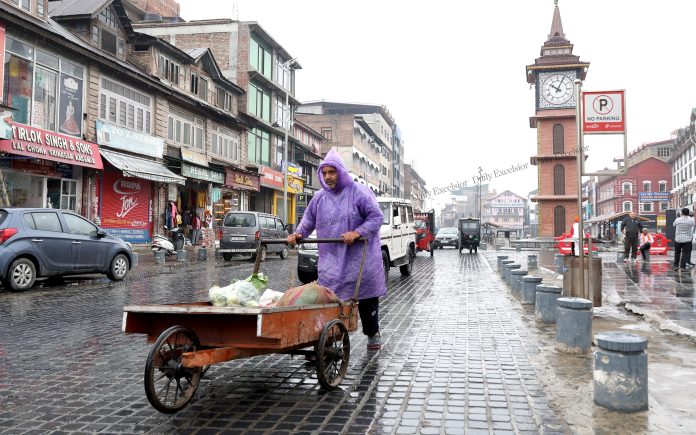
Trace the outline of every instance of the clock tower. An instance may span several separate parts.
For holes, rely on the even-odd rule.
[[[579,98],[575,93],[574,80],[579,79],[584,80],[590,63],[580,61],[579,56],[573,55],[573,46],[566,38],[563,30],[559,8],[556,0],[550,33],[547,40],[541,48],[540,57],[535,60],[534,64],[526,66],[527,82],[535,86],[535,116],[530,117],[530,127],[537,129],[537,151],[531,158],[531,164],[538,167],[538,194],[530,199],[537,203],[539,237],[551,237],[560,235],[570,228],[577,214],[577,141],[576,108]]]

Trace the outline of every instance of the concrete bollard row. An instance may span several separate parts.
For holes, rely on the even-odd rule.
[[[561,287],[543,284],[541,284],[536,286],[535,316],[536,320],[545,323],[556,323],[557,300],[561,295],[562,289]]]
[[[594,389],[594,403],[614,411],[627,412],[636,412],[648,409],[648,368],[647,341],[644,337],[620,331],[611,331],[596,334],[597,348],[595,352],[593,377]]]
[[[182,250],[175,251],[177,252],[177,261],[180,262],[185,262],[187,259],[187,253],[186,251],[182,249]]]
[[[198,261],[207,261],[207,249],[204,247],[200,247],[197,253],[197,257]]]
[[[592,326],[592,302],[586,299],[570,297],[572,298],[560,298],[556,300],[558,305],[556,319],[556,342],[555,349],[565,353],[580,354],[588,352],[591,348]]]
[[[510,263],[505,266],[504,280],[508,286],[511,286],[511,276],[510,272],[517,269],[521,268],[521,265],[516,263]]]
[[[508,255],[498,255],[497,258],[497,270],[499,274],[502,274],[502,261],[506,260],[508,259]]]
[[[535,305],[536,299],[536,290],[537,286],[541,284],[543,278],[534,276],[525,276],[522,278],[521,289],[521,303],[524,305]]]
[[[159,251],[154,251],[154,263],[157,264],[164,264],[165,262],[165,251],[161,250],[157,250]]]
[[[555,270],[556,274],[563,274],[564,272],[564,257],[566,257],[562,254],[555,254],[554,258],[554,262]]]
[[[538,268],[537,255],[533,254],[532,255],[528,255],[527,260],[527,269],[530,270],[535,270]]]
[[[528,274],[528,271],[520,268],[520,269],[511,270],[510,275],[510,279],[511,283],[510,287],[513,295],[519,298],[521,297],[521,288],[522,278]]]

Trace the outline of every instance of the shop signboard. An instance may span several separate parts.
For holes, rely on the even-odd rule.
[[[304,181],[301,179],[293,176],[289,174],[287,176],[287,192],[291,194],[303,193]]]
[[[109,170],[104,171],[101,214],[101,227],[110,234],[132,243],[146,243],[150,242],[149,231],[149,218],[150,214],[149,205],[151,189],[151,182],[137,178],[123,177],[122,173]]]
[[[260,181],[261,186],[267,187],[279,190],[283,190],[283,174],[280,172],[264,166],[261,167],[262,175]]]
[[[164,140],[150,135],[116,126],[116,125],[97,120],[96,122],[97,136],[97,143],[100,145],[152,157],[159,158],[163,157]]]
[[[208,162],[206,156],[202,154],[193,151],[185,148],[181,148],[181,156],[184,161],[194,164],[199,166],[208,167]]]
[[[226,168],[226,174],[225,185],[238,189],[243,190],[259,191],[260,185],[258,174],[246,173],[229,168]]]
[[[224,184],[225,180],[225,174],[222,172],[215,171],[205,167],[190,165],[183,162],[181,167],[182,175],[189,178],[193,178],[207,181],[220,184]]]
[[[74,136],[81,136],[82,130],[82,115],[83,111],[82,106],[83,84],[83,80],[63,73],[60,73],[60,89],[59,126],[59,130],[66,134]]]
[[[103,165],[97,144],[91,143],[80,139],[14,122],[9,122],[12,126],[12,139],[6,140],[0,140],[0,150],[8,153],[30,157],[77,165],[95,169],[103,169]]]
[[[670,192],[638,192],[639,201],[669,201],[670,197]]]

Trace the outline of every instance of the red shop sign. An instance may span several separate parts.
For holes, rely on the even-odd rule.
[[[112,234],[122,238],[127,241],[138,242],[147,242],[149,232],[149,206],[151,183],[150,181],[129,177],[124,177],[120,172],[105,170],[103,180],[101,226],[106,229],[113,229],[119,231],[107,231]]]
[[[263,186],[273,188],[279,190],[283,190],[283,174],[280,172],[264,166],[261,167],[262,173],[260,180],[260,184]]]
[[[13,132],[12,139],[0,140],[0,150],[13,154],[71,164],[97,169],[103,169],[103,165],[97,144],[81,140],[76,138],[14,122],[9,122]]]

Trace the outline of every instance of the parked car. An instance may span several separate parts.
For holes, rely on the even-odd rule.
[[[6,289],[13,292],[29,290],[40,277],[78,275],[92,273],[105,273],[111,280],[118,281],[124,279],[134,264],[134,256],[131,245],[119,238],[108,235],[105,231],[83,217],[71,212],[63,210],[38,208],[2,208],[0,212],[0,277]]]
[[[385,280],[388,280],[388,274],[391,267],[399,267],[402,275],[406,276],[411,274],[412,268],[416,253],[416,239],[415,220],[412,205],[410,201],[398,198],[391,198],[379,197],[378,201],[384,217],[380,232],[383,267],[385,271]],[[318,248],[315,244],[305,243],[299,245],[298,256],[298,277],[302,283],[307,283],[317,279],[319,258]],[[310,237],[316,237],[314,232]]]
[[[255,259],[260,239],[287,239],[288,233],[285,225],[279,217],[266,213],[251,211],[236,211],[225,214],[222,223],[222,234],[220,240],[220,246],[218,250],[222,254],[225,261],[231,261],[233,254],[251,254],[254,261]],[[267,253],[276,253],[283,259],[288,258],[289,250],[287,244],[268,244],[260,250],[261,261],[265,261]]]
[[[297,271],[299,280],[305,284],[314,281],[318,279],[318,262],[319,258],[318,247],[317,243],[300,243],[298,247],[298,264]],[[316,232],[313,232],[310,236],[310,238],[316,238]]]
[[[458,244],[458,227],[444,227],[440,228],[435,237],[434,243],[434,247],[442,249],[446,246],[457,248]]]

